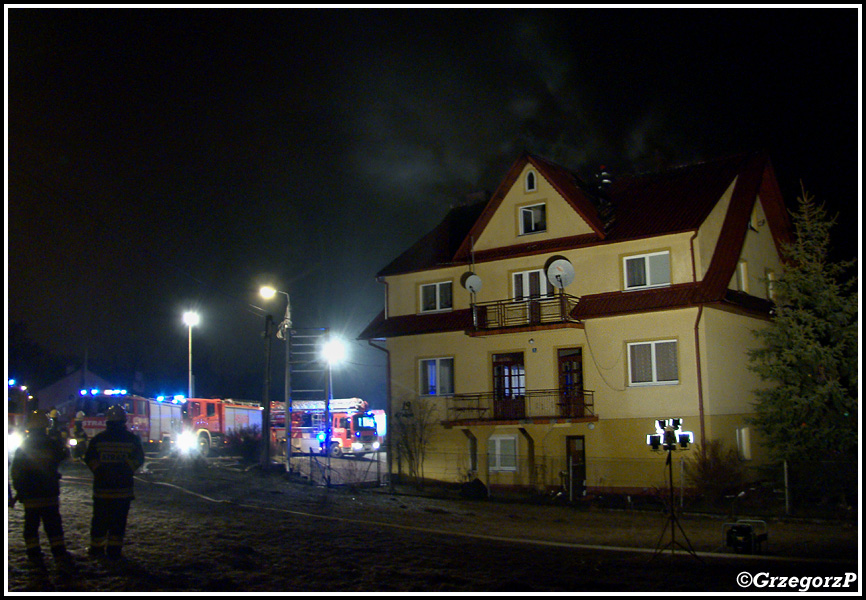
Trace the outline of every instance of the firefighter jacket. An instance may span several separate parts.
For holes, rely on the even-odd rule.
[[[29,433],[20,447],[15,451],[11,467],[11,478],[19,500],[27,508],[39,508],[58,505],[60,490],[59,481],[61,477],[58,471],[59,464],[68,456],[68,451],[59,439],[49,436],[42,429]]]
[[[93,437],[84,456],[84,461],[93,473],[93,498],[98,499],[134,499],[133,486],[133,474],[144,462],[144,453],[140,439],[126,429],[123,424],[108,423],[106,430]]]

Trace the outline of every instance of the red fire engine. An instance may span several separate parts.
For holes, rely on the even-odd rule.
[[[368,408],[368,403],[359,398],[329,400],[328,407],[331,418],[331,440],[326,445],[326,400],[297,400],[292,402],[291,421],[292,452],[329,454],[335,457],[347,454],[359,457],[379,449],[380,442],[375,415]],[[274,415],[274,423],[284,425],[285,421],[284,410],[275,410]],[[285,431],[281,431],[282,439],[285,440]]]
[[[183,405],[185,427],[183,445],[187,447],[196,446],[206,456],[211,449],[219,447],[227,442],[227,435],[237,428],[258,428],[260,433],[262,426],[262,408],[258,403],[230,399],[208,398],[190,398]]]
[[[175,440],[180,431],[182,423],[182,413],[181,406],[176,400],[160,399],[149,399],[120,390],[82,390],[75,407],[74,417],[69,424],[69,439],[71,446],[84,439],[89,439],[105,429],[105,413],[111,405],[121,405],[127,413],[127,429],[138,435],[145,447],[158,445],[160,450],[167,450]]]

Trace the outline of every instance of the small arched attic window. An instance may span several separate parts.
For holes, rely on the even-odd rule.
[[[529,192],[536,191],[536,174],[532,171],[528,171],[525,177],[525,191]]]

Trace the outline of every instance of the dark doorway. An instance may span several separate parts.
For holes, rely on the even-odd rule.
[[[585,445],[584,436],[566,436],[566,455],[569,477],[569,499],[572,500],[584,496],[586,491],[586,468]]]
[[[566,418],[581,417],[585,416],[585,408],[583,382],[582,357],[582,348],[570,348],[558,350],[559,392],[558,408],[561,416]]]

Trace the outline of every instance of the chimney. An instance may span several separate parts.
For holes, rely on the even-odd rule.
[[[615,220],[615,209],[613,201],[610,195],[613,182],[613,176],[603,164],[594,176],[594,181],[596,196],[598,200],[597,206],[599,217],[602,221],[605,232],[609,231]]]

